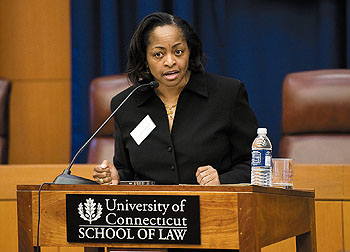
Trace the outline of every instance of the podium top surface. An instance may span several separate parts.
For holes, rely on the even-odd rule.
[[[247,184],[237,184],[229,185],[211,186],[189,185],[65,185],[47,184],[42,187],[42,190],[61,191],[109,191],[118,192],[116,191],[155,192],[157,191],[162,192],[179,192],[183,191],[192,192],[211,192],[234,193],[260,193],[273,194],[314,198],[315,194],[314,190],[310,189],[300,190],[302,189],[294,190],[285,189],[270,187],[264,187]],[[17,185],[17,191],[38,191],[40,186],[41,185]]]

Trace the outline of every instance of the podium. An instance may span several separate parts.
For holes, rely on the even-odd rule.
[[[196,185],[170,185],[165,186],[159,185],[119,185],[115,186],[103,185],[43,185],[40,197],[40,222],[39,247],[85,247],[85,251],[93,252],[102,251],[107,247],[126,249],[137,249],[159,249],[156,251],[165,251],[169,248],[198,249],[235,249],[246,252],[258,252],[263,247],[291,237],[296,236],[296,247],[299,252],[316,251],[314,191],[292,190],[245,185],[200,186]],[[134,195],[139,196],[196,196],[199,200],[200,224],[200,244],[134,243],[130,242],[67,242],[67,236],[66,199],[68,195],[90,195],[92,194],[101,197],[105,195],[126,196]],[[38,185],[17,185],[18,236],[18,247],[20,252],[33,252],[37,242],[38,200]]]

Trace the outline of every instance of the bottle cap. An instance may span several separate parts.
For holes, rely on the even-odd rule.
[[[257,130],[257,134],[260,135],[267,135],[267,128],[258,128]]]

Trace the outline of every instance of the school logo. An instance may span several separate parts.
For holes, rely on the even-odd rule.
[[[153,195],[85,194],[66,194],[67,242],[96,242],[119,243],[137,243],[142,244],[146,243],[173,244],[201,244],[200,235],[200,211],[199,196],[195,195]]]
[[[100,203],[96,204],[92,198],[87,198],[83,208],[83,203],[80,203],[78,206],[78,212],[80,216],[83,220],[87,221],[91,224],[92,222],[97,220],[101,217],[103,208],[102,209],[102,205]]]

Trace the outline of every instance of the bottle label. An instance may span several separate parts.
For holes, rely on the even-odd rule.
[[[272,154],[271,150],[252,150],[252,167],[263,166],[271,166],[271,162]]]

